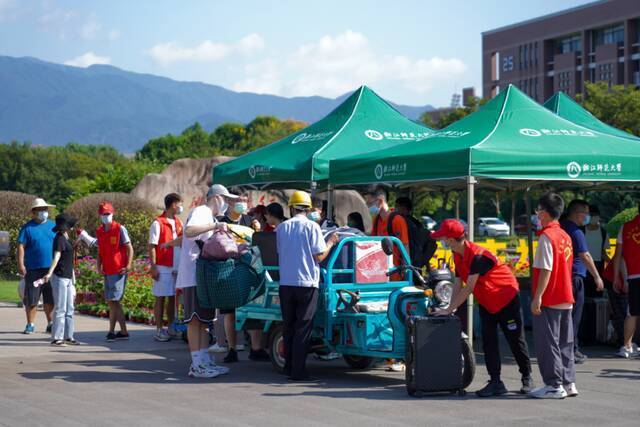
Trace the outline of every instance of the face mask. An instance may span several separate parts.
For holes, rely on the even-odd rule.
[[[179,206],[178,207],[177,214],[179,214],[179,215],[183,213],[184,209],[185,208],[181,205]]]
[[[447,244],[445,240],[440,240],[441,245],[444,250],[449,250],[450,248],[448,244]]]
[[[110,224],[112,221],[113,215],[111,214],[104,214],[106,215],[101,215],[101,222],[104,224]]]
[[[247,211],[248,207],[247,203],[243,202],[239,202],[234,204],[234,211],[238,214],[243,214]]]
[[[48,211],[38,211],[38,219],[42,222],[46,221],[48,218]]]
[[[591,221],[591,217],[588,213],[586,216],[585,214],[584,225],[586,225],[590,224]]]
[[[320,214],[316,211],[311,211],[307,216],[308,219],[312,221],[316,222],[320,220]]]
[[[374,205],[369,207],[369,211],[372,216],[378,215],[380,211],[380,209],[379,207]]]

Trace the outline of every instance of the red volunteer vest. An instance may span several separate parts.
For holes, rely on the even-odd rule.
[[[573,304],[574,302],[572,287],[572,273],[573,249],[571,239],[567,233],[561,228],[559,222],[554,221],[538,233],[538,235],[544,235],[550,240],[553,250],[553,267],[548,285],[542,296],[542,306],[548,307],[563,304]],[[533,296],[536,292],[540,273],[540,269],[534,268],[534,274],[532,286]]]
[[[160,232],[158,244],[155,247],[156,261],[156,265],[159,265],[169,267],[173,267],[174,257],[174,247],[164,248],[161,247],[162,244],[173,240],[173,226],[166,217],[166,213],[162,214],[155,219],[160,225]],[[180,218],[176,216],[174,216],[176,236],[178,237],[182,236],[183,228]]]
[[[640,275],[640,214],[632,220],[623,225],[622,234],[622,253],[626,266],[628,277],[634,278],[632,277]]]
[[[457,275],[465,282],[467,282],[474,257],[478,255],[484,256],[491,259],[494,263],[494,267],[485,275],[480,275],[474,288],[473,294],[477,299],[479,304],[483,306],[489,313],[495,314],[507,305],[517,294],[519,290],[519,286],[517,280],[509,267],[502,262],[488,250],[474,243],[466,241],[465,246],[464,255],[454,253],[454,261]]]
[[[97,229],[96,235],[98,242],[98,251],[101,259],[103,270],[105,275],[113,275],[118,274],[121,269],[126,267],[128,262],[126,250],[126,246],[120,244],[121,225],[114,221],[108,231],[105,231],[104,224]]]

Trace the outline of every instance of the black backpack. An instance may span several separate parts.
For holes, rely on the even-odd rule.
[[[437,249],[437,242],[431,238],[431,234],[422,224],[419,220],[412,216],[402,215],[396,212],[391,212],[387,224],[387,235],[394,236],[392,227],[393,221],[397,215],[401,215],[407,224],[409,239],[409,255],[413,266],[419,268],[429,265],[429,261],[433,256]],[[379,215],[375,218],[374,231],[378,228]]]

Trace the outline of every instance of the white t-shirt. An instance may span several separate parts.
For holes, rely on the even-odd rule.
[[[159,265],[157,267],[159,273],[162,274],[172,273],[178,267],[180,259],[180,247],[173,247],[173,267],[170,267]],[[149,238],[149,245],[158,245],[160,234],[161,229],[160,224],[157,220],[154,220],[150,227]],[[166,218],[172,228],[173,234],[173,239],[177,239],[177,232],[175,224],[175,219]]]
[[[533,267],[538,269],[552,271],[553,269],[553,247],[551,242],[546,235],[541,235],[539,239],[537,248],[534,259],[534,263]]]
[[[200,250],[195,242],[199,240],[205,241],[212,236],[213,231],[207,232],[192,238],[187,238],[186,233],[186,228],[190,226],[197,226],[212,225],[217,222],[211,209],[205,205],[201,205],[191,211],[184,226],[185,232],[180,253],[180,259],[176,284],[176,288],[186,288],[196,286],[196,262],[200,254]]]
[[[602,261],[602,251],[610,248],[610,243],[607,235],[605,234],[606,239],[603,248],[602,235],[601,227],[595,230],[591,230],[586,226],[585,232],[585,236],[587,241],[589,253],[590,253],[594,261]]]

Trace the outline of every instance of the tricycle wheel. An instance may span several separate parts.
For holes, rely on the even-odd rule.
[[[462,352],[463,364],[462,369],[463,389],[466,389],[472,382],[474,378],[475,374],[476,367],[475,358],[473,351],[467,339],[462,338]]]
[[[283,333],[283,329],[282,325],[276,324],[271,329],[269,335],[268,342],[268,346],[270,358],[273,366],[275,370],[279,373],[283,373],[285,364],[284,346]]]
[[[348,355],[344,355],[343,357],[345,361],[351,368],[359,370],[364,370],[369,368],[373,363],[374,359],[370,357],[362,356]]]

